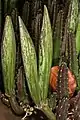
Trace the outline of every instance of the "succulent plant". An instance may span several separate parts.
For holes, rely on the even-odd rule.
[[[58,71],[57,84],[57,99],[58,101],[56,109],[56,116],[57,120],[66,120],[67,118],[69,106],[69,99],[68,84],[68,70],[67,66],[65,62],[62,62],[60,66],[59,73]]]
[[[80,102],[80,79],[79,81],[80,75],[80,54],[79,41],[80,35],[79,31],[80,3],[78,0],[46,0],[4,0],[2,1],[0,0],[0,43],[1,51],[1,57],[2,64],[1,62],[0,70],[2,69],[3,78],[4,84],[4,88],[5,90],[1,98],[3,103],[12,108],[17,115],[21,115],[25,113],[25,116],[21,119],[24,120],[28,116],[35,114],[35,111],[42,112],[46,115],[48,119],[53,120],[63,120],[70,119],[74,118],[74,120],[79,120],[80,116],[80,110],[79,106]],[[4,22],[6,18],[10,18],[8,22]],[[72,113],[70,114],[70,108]],[[7,23],[6,28],[4,27]],[[9,42],[7,45],[7,40]],[[13,69],[10,69],[10,65],[11,67]],[[71,108],[72,104],[74,106]],[[12,54],[9,52],[12,51]],[[11,93],[14,92],[14,95]],[[13,65],[12,60],[14,63]],[[76,88],[77,85],[77,90]]]

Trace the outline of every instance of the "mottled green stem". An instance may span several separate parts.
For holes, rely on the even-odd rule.
[[[56,24],[54,34],[53,38],[54,36],[53,40],[53,44],[54,42],[53,47],[53,59],[54,65],[58,64],[59,62],[60,51],[60,47],[62,42],[62,37],[63,23],[63,12],[64,11],[60,10],[57,16]],[[56,63],[56,61],[57,61],[57,62]]]
[[[49,119],[50,120],[56,120],[56,118],[54,114],[50,108],[46,105],[42,106],[41,110]]]

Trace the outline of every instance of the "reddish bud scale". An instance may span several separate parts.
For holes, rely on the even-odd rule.
[[[51,68],[50,82],[50,86],[52,87],[53,91],[56,91],[56,86],[57,88],[56,84],[57,86],[57,80],[58,72],[60,67],[59,66],[55,66]],[[71,71],[68,69],[68,81],[69,95],[72,96],[74,94],[76,87],[77,86],[75,78]]]

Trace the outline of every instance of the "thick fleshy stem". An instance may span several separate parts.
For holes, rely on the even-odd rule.
[[[26,27],[28,27],[29,16],[30,10],[30,3],[27,1],[26,0],[23,6],[22,14],[22,18],[24,22]]]
[[[68,62],[68,36],[67,23],[67,18],[66,21],[64,29],[64,34],[62,43],[60,51],[60,57],[61,55],[60,62],[64,61],[67,62]]]
[[[60,66],[59,73],[58,71],[57,84],[57,94],[58,100],[62,100],[64,98],[62,97],[67,97],[68,98],[69,97],[68,86],[68,71],[67,64],[64,62],[62,62]]]
[[[79,90],[80,89],[80,85],[79,82],[80,84],[79,80],[80,82],[79,78],[78,67],[78,62],[76,48],[76,44],[75,37],[74,33],[70,33],[69,31],[68,35],[69,37],[68,46],[69,44],[68,49],[69,49],[68,52],[69,63],[69,67],[73,74],[74,74],[77,81],[78,87],[77,85],[77,90]]]
[[[38,10],[38,12],[36,18],[34,20],[34,30],[33,39],[35,47],[37,58],[37,64],[39,64],[39,46],[40,38],[41,28],[42,18],[42,14],[41,10]],[[40,65],[37,65],[38,70],[39,69],[38,66]]]
[[[78,77],[78,61],[77,57],[76,46],[75,35],[73,33],[69,33],[69,46],[70,44],[69,48],[71,49],[70,53],[71,51],[70,57],[71,55],[70,63],[71,61],[71,69],[74,74],[75,74],[76,78]]]
[[[57,96],[58,104],[56,108],[56,116],[57,120],[66,120],[67,118],[69,105],[69,101],[68,97],[69,99],[68,85],[68,70],[67,66],[65,62],[62,62],[60,66],[59,73],[58,71],[57,85]]]
[[[55,115],[52,111],[52,110],[48,105],[47,103],[41,102],[41,104],[39,105],[34,106],[34,108],[43,112],[45,114],[43,115],[47,115],[45,116],[50,120],[56,120],[56,116]]]
[[[52,93],[51,92],[48,98],[48,104],[50,108],[54,111],[56,107],[57,101],[57,93],[55,92]]]
[[[19,105],[17,101],[15,96],[13,95],[9,97],[9,99],[10,105],[13,111],[16,115],[24,115],[25,112],[23,108],[20,106]]]
[[[64,14],[62,10],[60,10],[57,16],[57,20],[56,21],[54,34],[53,39],[53,44],[54,42],[53,47],[53,59],[54,65],[58,64],[59,62],[60,50],[62,42],[62,38],[63,24],[63,14]]]
[[[52,22],[51,20],[52,26],[53,36],[54,36],[54,30],[56,25],[55,25],[57,17],[59,7],[57,3],[57,0],[53,0],[52,2],[53,8],[53,13],[51,13],[52,15]],[[54,4],[54,5],[53,6],[53,4]],[[53,37],[53,38],[54,38],[54,37]]]
[[[17,88],[16,92],[17,90],[16,95],[18,99],[19,103],[28,104],[29,104],[29,98],[28,94],[26,90],[25,81],[24,71],[23,66],[20,66],[19,70],[18,68],[17,80],[16,85],[17,83]]]
[[[48,120],[56,120],[56,117],[50,108],[46,105],[41,105],[43,106],[39,109],[50,119]]]
[[[74,120],[80,120],[80,91],[79,91],[77,96],[75,98],[75,105],[74,108],[75,106],[74,111]]]
[[[68,115],[68,111],[70,104],[69,106],[69,101],[67,97],[65,99],[65,97],[61,100],[59,100],[58,106],[56,108],[56,116],[57,120],[66,120]]]

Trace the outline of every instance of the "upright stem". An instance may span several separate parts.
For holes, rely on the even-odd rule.
[[[43,105],[45,106],[42,106],[41,110],[49,119],[50,120],[56,120],[56,118],[54,114],[51,110],[47,105]]]

